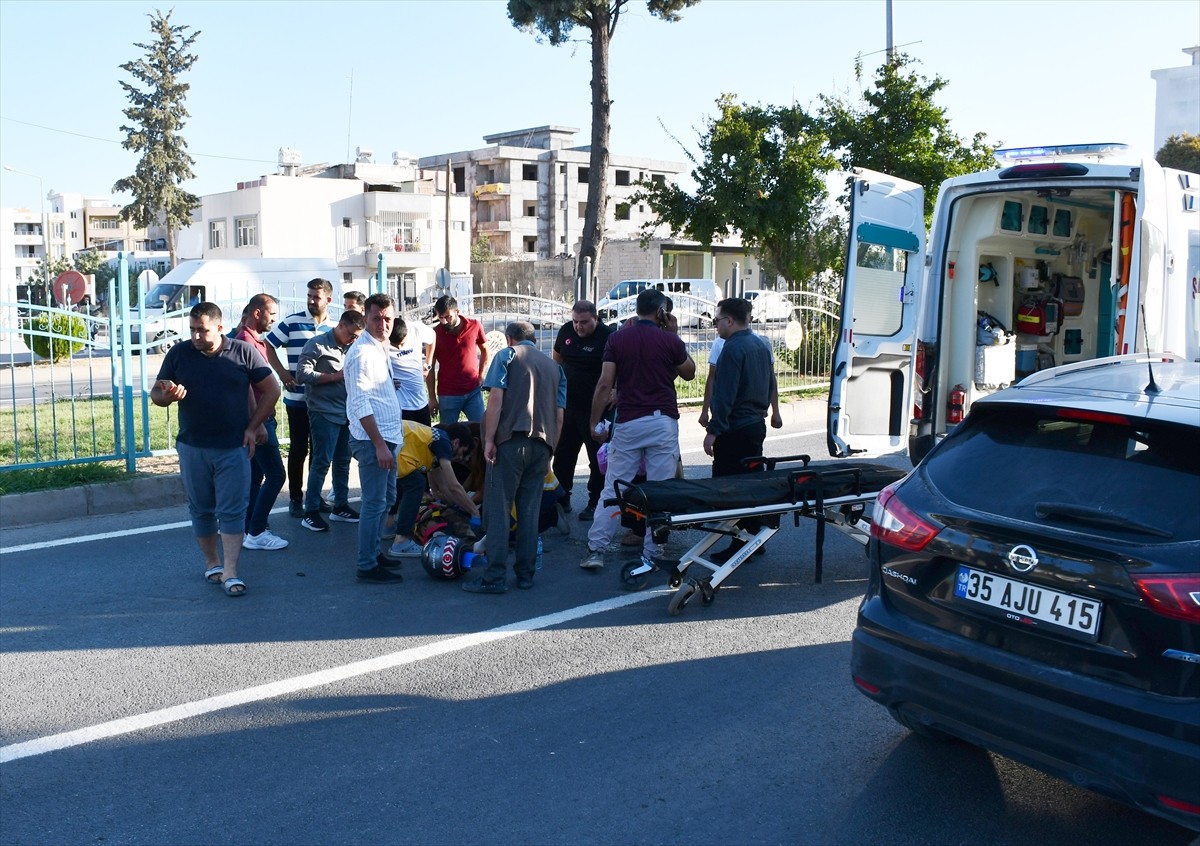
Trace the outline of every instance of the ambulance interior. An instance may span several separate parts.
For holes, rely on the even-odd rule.
[[[942,311],[941,396],[961,386],[965,407],[974,398],[1000,389],[1040,369],[1113,354],[1115,339],[1115,293],[1110,284],[1119,247],[1114,250],[1114,238],[1119,238],[1120,193],[1115,190],[1058,188],[981,194],[958,199],[952,211],[951,228],[942,274],[945,300]],[[980,332],[980,312],[992,317],[1007,332],[985,332],[991,321],[985,320]]]

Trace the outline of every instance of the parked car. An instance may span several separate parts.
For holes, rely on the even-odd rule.
[[[795,308],[793,303],[786,297],[776,292],[756,290],[745,290],[744,297],[752,303],[752,323],[785,323],[793,319]]]
[[[874,506],[869,583],[852,640],[852,676],[857,687],[918,735],[958,738],[1200,831],[1200,364],[1168,356],[1142,354],[1082,362],[1036,373],[1011,388],[977,399],[968,415],[906,478],[883,490]]]

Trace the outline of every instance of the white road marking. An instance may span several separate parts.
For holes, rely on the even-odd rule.
[[[135,732],[235,707],[278,697],[390,669],[613,610],[662,596],[663,589],[620,596],[476,633],[456,637],[328,669],[99,724],[0,747],[0,764]]]
[[[764,442],[771,442],[820,434],[825,433],[825,429],[814,430],[799,432],[794,432],[783,435],[767,436]],[[683,450],[681,450],[681,454],[688,454],[703,453],[703,447],[699,447]]]

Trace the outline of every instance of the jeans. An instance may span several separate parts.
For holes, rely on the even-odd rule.
[[[638,473],[641,462],[645,459],[647,480],[656,481],[674,478],[679,459],[678,438],[678,420],[657,411],[650,415],[616,424],[608,447],[608,459],[605,489],[611,491],[615,480],[632,481]],[[588,535],[588,548],[593,551],[602,551],[611,543],[619,525],[617,505],[598,507]],[[653,532],[646,532],[642,553],[649,558],[656,557],[659,551],[653,540]]]
[[[405,476],[398,478],[396,484],[398,506],[396,516],[396,525],[397,538],[404,537],[414,539],[416,521],[427,485],[426,475],[417,469]]]
[[[303,499],[304,465],[309,451],[310,433],[310,422],[306,404],[292,405],[284,403],[288,419],[290,444],[287,465],[289,496],[292,501]]]
[[[357,567],[361,570],[368,570],[378,566],[377,558],[381,551],[381,540],[385,526],[387,513],[396,496],[396,469],[395,460],[399,444],[386,442],[393,457],[392,468],[384,470],[377,465],[375,446],[372,441],[349,438],[350,452],[358,463],[361,494],[358,540]]]
[[[321,504],[321,492],[327,472],[332,464],[332,478],[333,500],[335,506],[346,506],[348,502],[348,481],[350,461],[349,428],[347,423],[337,424],[319,414],[309,414],[312,447],[304,506],[305,512],[317,512]]]
[[[438,395],[439,413],[439,423],[451,423],[458,422],[460,413],[464,414],[468,422],[481,422],[484,415],[484,405],[481,388],[477,388],[463,396]]]
[[[215,535],[219,529],[222,534],[239,535],[244,533],[250,473],[250,464],[245,447],[225,448],[209,448],[195,447],[176,441],[182,481],[187,497],[194,535],[199,538]]]
[[[539,514],[544,482],[551,456],[551,450],[545,442],[522,435],[517,435],[497,446],[496,461],[487,470],[483,516],[486,522],[486,552],[488,564],[481,577],[488,582],[502,582],[506,580],[507,566],[510,512],[515,501],[517,519],[514,572],[518,576],[533,577],[535,572]]]
[[[254,455],[251,461],[247,519],[247,532],[252,535],[261,534],[267,527],[270,512],[285,482],[285,473],[277,436],[277,421],[274,416],[263,422],[268,438],[262,445],[256,445]]]

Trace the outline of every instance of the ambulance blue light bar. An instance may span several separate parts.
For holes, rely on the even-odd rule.
[[[995,150],[993,154],[999,164],[1008,164],[1024,161],[1064,158],[1068,157],[1077,158],[1083,157],[1099,159],[1130,153],[1130,145],[1119,143],[1094,143],[1092,144],[1057,145],[1003,148]]]

